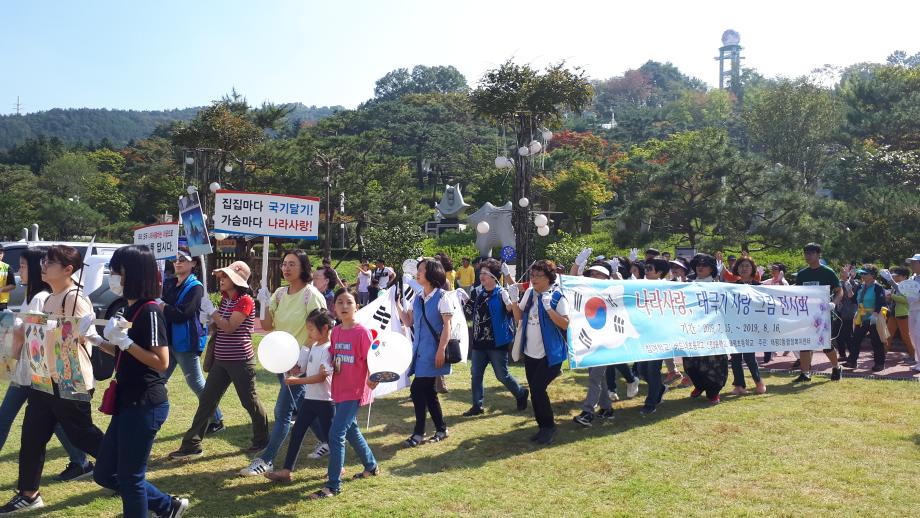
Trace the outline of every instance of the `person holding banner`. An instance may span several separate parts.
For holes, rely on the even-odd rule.
[[[557,276],[554,262],[549,260],[538,260],[530,267],[529,276],[531,285],[513,309],[520,336],[520,345],[516,345],[512,355],[515,360],[523,354],[534,414],[539,430],[529,440],[544,445],[552,444],[557,433],[552,407],[547,391],[548,386],[561,372],[561,366],[567,357],[567,345],[565,333],[569,323],[567,301],[563,296],[556,283]],[[513,299],[517,296],[513,289],[511,294]]]
[[[323,488],[310,495],[310,499],[326,498],[338,495],[341,490],[341,479],[344,469],[345,441],[349,442],[361,460],[364,470],[354,476],[354,481],[379,475],[380,467],[358,426],[356,418],[359,408],[373,401],[373,390],[378,383],[369,380],[369,371],[367,361],[371,344],[371,332],[354,320],[357,304],[352,294],[344,289],[339,289],[334,299],[340,322],[333,330],[330,337],[331,351],[333,358],[333,373],[331,385],[331,395],[335,405],[335,412],[329,432],[330,455],[327,474],[328,479]]]
[[[252,419],[253,436],[251,445],[245,453],[256,453],[263,450],[268,442],[268,419],[256,391],[255,356],[252,346],[252,334],[254,329],[255,305],[248,282],[251,272],[249,267],[244,261],[237,261],[225,268],[213,271],[223,296],[219,308],[215,308],[208,298],[203,299],[201,316],[209,322],[213,335],[213,365],[208,366],[209,375],[191,426],[184,436],[179,449],[169,454],[169,459],[180,460],[200,456],[203,452],[201,446],[209,422],[228,387],[233,384],[241,403]]]
[[[0,508],[1,514],[43,507],[44,503],[39,492],[42,471],[44,466],[47,444],[57,424],[61,425],[74,446],[96,458],[103,435],[102,431],[93,424],[90,402],[62,398],[56,381],[52,383],[53,393],[46,393],[31,386],[22,427],[19,461],[18,493],[6,504]],[[54,245],[49,248],[41,262],[42,280],[50,286],[52,292],[43,305],[42,311],[49,315],[81,318],[80,329],[83,336],[91,335],[94,340],[102,340],[96,335],[92,322],[94,315],[91,303],[74,283],[71,275],[82,267],[82,257],[77,249],[65,245]],[[85,343],[78,348],[79,366],[88,389],[92,395],[94,381],[89,349]]]
[[[490,258],[486,260],[480,271],[481,284],[473,293],[466,306],[472,316],[471,368],[472,386],[472,407],[462,415],[469,417],[484,414],[483,401],[484,397],[483,378],[486,366],[490,364],[496,377],[511,393],[516,399],[518,411],[526,410],[529,394],[528,389],[521,387],[517,381],[508,371],[508,346],[513,342],[515,330],[512,301],[507,291],[498,285],[501,269],[499,261]]]
[[[20,410],[29,397],[32,374],[29,361],[29,352],[24,343],[24,333],[20,319],[19,325],[13,328],[14,338],[12,356],[20,358],[16,369],[12,374],[9,386],[0,406],[0,450],[2,450],[14,421]],[[40,263],[46,252],[36,247],[29,247],[20,254],[19,271],[21,283],[27,290],[20,312],[40,312],[52,289],[42,280]],[[70,461],[65,470],[54,478],[58,481],[69,481],[92,475],[93,463],[87,460],[86,454],[74,446],[67,437],[59,422],[54,429],[54,433],[67,453]]]
[[[422,286],[422,293],[415,297],[412,308],[406,311],[402,307],[401,301],[397,305],[397,310],[404,325],[413,328],[413,360],[410,373],[414,378],[410,387],[410,393],[415,412],[415,423],[413,434],[402,444],[407,447],[415,447],[426,442],[437,442],[447,439],[449,435],[436,388],[436,377],[451,374],[451,365],[445,361],[445,352],[450,335],[453,307],[446,291],[441,288],[445,282],[445,275],[442,264],[438,260],[430,258],[424,258],[417,263],[416,281]],[[425,438],[426,416],[430,414],[437,432],[429,438]]]
[[[661,370],[663,359],[638,362],[636,364],[639,375],[648,383],[648,393],[640,412],[641,416],[648,416],[655,412],[662,399],[668,387],[662,382]],[[670,263],[665,259],[658,257],[646,260],[645,271],[645,280],[665,280],[670,271]]]
[[[726,383],[728,372],[728,356],[724,354],[706,356],[689,356],[682,359],[685,372],[690,378],[694,386],[690,396],[697,397],[704,393],[711,404],[717,404],[721,401],[719,393]],[[690,264],[696,276],[693,282],[716,282],[715,277],[718,273],[716,258],[708,254],[697,254]]]
[[[802,286],[819,285],[828,286],[831,294],[831,298],[835,306],[839,305],[842,294],[840,281],[834,270],[821,263],[822,248],[820,244],[814,243],[808,243],[803,249],[804,258],[807,265],[796,274],[795,284]],[[810,371],[811,371],[813,351],[800,351],[800,374],[792,383],[801,383],[811,381]],[[827,356],[832,366],[831,381],[840,381],[842,373],[842,368],[838,360],[837,352],[832,346],[823,351]]]
[[[146,245],[131,245],[117,249],[110,260],[111,274],[120,282],[122,297],[129,303],[124,315],[129,315],[131,326],[128,330],[124,324],[128,321],[121,317],[111,319],[105,330],[105,341],[98,344],[101,351],[117,357],[114,377],[117,382],[112,418],[100,446],[94,478],[97,484],[121,494],[124,517],[140,517],[152,512],[157,516],[179,517],[188,509],[188,500],[166,494],[146,480],[147,464],[155,436],[169,415],[166,371],[170,363],[166,325],[161,311],[154,299],[160,295],[159,274],[155,256]]]
[[[198,317],[202,300],[205,296],[204,288],[197,276],[200,272],[199,260],[191,256],[188,248],[180,248],[173,264],[176,280],[175,285],[165,292],[160,306],[167,324],[167,334],[170,351],[170,364],[164,376],[169,380],[177,365],[181,368],[187,385],[199,400],[205,388],[205,378],[201,368],[200,355],[205,349],[207,338],[207,328],[201,325]],[[224,430],[221,411],[217,408],[206,430],[207,436]]]
[[[304,438],[308,429],[315,424],[321,441],[326,445],[334,411],[334,405],[332,401],[331,380],[334,369],[330,352],[331,330],[335,323],[326,309],[320,308],[312,311],[306,321],[310,345],[302,347],[297,364],[285,381],[286,385],[292,387],[305,387],[300,398],[297,402],[297,419],[293,427],[282,470],[264,473],[265,478],[277,482],[289,482]]]
[[[610,394],[616,395],[615,386],[613,390],[608,390],[609,384],[607,374],[608,370],[614,370],[614,365],[590,367],[588,371],[588,390],[582,406],[582,412],[573,418],[575,422],[585,427],[591,427],[595,419],[612,420],[614,416],[612,404],[614,400]],[[583,276],[603,280],[609,280],[613,274],[610,264],[604,261],[597,261],[585,270],[583,265],[573,267],[583,270]],[[618,364],[625,368],[624,372],[632,376],[627,364]],[[638,391],[638,382],[634,379],[628,386],[635,386]],[[595,410],[599,406],[601,410],[595,414]],[[615,381],[615,369],[613,376]]]
[[[314,310],[327,308],[326,300],[317,288],[310,284],[313,279],[311,265],[307,254],[301,250],[292,250],[283,256],[281,266],[282,275],[288,286],[279,288],[270,297],[267,289],[261,288],[258,297],[262,304],[266,304],[268,308],[265,319],[261,320],[261,327],[265,332],[284,331],[295,337],[298,344],[305,345],[310,343],[307,320]],[[283,374],[277,375],[280,386],[274,410],[275,421],[265,450],[252,460],[249,466],[240,471],[240,476],[256,476],[272,471],[274,458],[290,431],[295,416],[298,402],[302,400],[306,389],[303,384],[288,384]],[[329,450],[321,436],[321,442],[317,449],[318,454]],[[319,271],[334,272],[330,267],[324,267]],[[325,435],[318,431],[317,436]]]
[[[755,383],[757,395],[766,393],[766,387],[761,378],[755,352],[746,352],[744,353],[731,353],[730,359],[733,376],[733,389],[731,395],[742,395],[747,393],[742,362],[746,364]],[[735,284],[761,285],[755,277],[757,270],[756,263],[749,257],[745,256],[736,261],[732,268],[732,274],[736,279]]]

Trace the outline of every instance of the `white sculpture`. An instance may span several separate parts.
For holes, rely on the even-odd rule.
[[[468,221],[478,229],[485,229],[487,232],[477,232],[475,245],[482,257],[491,257],[493,247],[502,248],[506,246],[515,247],[515,235],[512,224],[512,205],[510,201],[499,208],[488,202],[475,212],[469,216]],[[485,222],[487,226],[479,226],[480,222]]]
[[[449,219],[462,217],[464,211],[469,205],[464,202],[459,183],[455,186],[447,185],[444,193],[440,202],[435,204],[436,208],[444,218]]]

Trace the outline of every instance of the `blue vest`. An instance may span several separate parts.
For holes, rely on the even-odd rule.
[[[437,308],[446,291],[438,288],[427,304],[423,302],[423,294],[419,292],[413,303],[413,365],[410,370],[416,377],[433,377],[451,374],[451,366],[445,362],[441,369],[435,368],[435,357],[443,328],[443,319]],[[423,316],[423,312],[431,326],[430,329]],[[437,335],[432,334],[431,329],[432,327]]]
[[[492,292],[487,301],[496,348],[503,348],[514,341],[515,327],[513,316],[506,309],[501,296],[502,288],[496,287]],[[482,290],[478,293],[485,297],[485,290],[481,286],[476,290]]]
[[[208,336],[207,327],[201,324],[197,316],[184,322],[171,324],[171,345],[176,352],[191,352],[199,354],[205,349]],[[192,273],[186,280],[182,289],[178,295],[174,305],[178,308],[181,306],[185,297],[191,290],[197,286],[203,286]],[[205,292],[204,296],[208,296]]]
[[[549,366],[554,366],[562,363],[567,357],[567,342],[562,330],[552,322],[541,302],[537,302],[537,306],[542,339],[547,360]],[[523,320],[527,319],[532,306],[541,295],[533,290],[529,299],[523,310]],[[523,354],[526,350],[527,338],[526,320],[522,322],[521,350]],[[555,310],[562,295],[561,291],[553,290],[551,297],[551,307]]]

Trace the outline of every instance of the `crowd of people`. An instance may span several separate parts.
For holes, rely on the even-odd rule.
[[[65,398],[54,380],[52,393],[30,388],[31,374],[22,322],[15,327],[14,353],[22,359],[0,407],[0,449],[22,405],[27,406],[22,426],[17,493],[0,511],[0,515],[44,506],[39,489],[47,444],[55,434],[71,458],[62,481],[92,476],[95,482],[120,494],[125,516],[179,517],[190,507],[187,499],[165,493],[146,480],[147,463],[156,435],[171,411],[166,384],[178,365],[199,403],[188,429],[170,459],[178,461],[203,455],[205,439],[225,429],[220,404],[231,383],[252,422],[251,461],[239,471],[241,476],[262,476],[276,482],[290,482],[308,429],[318,441],[308,457],[328,460],[327,481],[310,499],[332,498],[341,492],[347,441],[364,467],[353,480],[375,477],[382,471],[356,420],[358,409],[371,401],[376,384],[369,376],[370,331],[355,320],[357,309],[380,296],[398,277],[383,261],[362,260],[354,283],[348,284],[327,261],[315,270],[303,250],[284,251],[281,264],[284,287],[252,292],[250,267],[242,260],[214,271],[221,299],[216,307],[204,290],[200,261],[183,248],[171,266],[175,276],[163,279],[153,254],[143,245],[119,248],[111,259],[110,289],[128,303],[123,316],[111,318],[100,336],[94,327],[92,305],[73,278],[83,261],[76,249],[59,244],[46,249],[30,248],[21,255],[19,273],[28,294],[21,310],[80,319],[80,366],[89,386],[107,377],[94,370],[101,357],[114,358],[113,379],[100,409],[113,417],[105,433],[93,424],[92,402]],[[445,254],[418,259],[415,279],[422,288],[409,307],[397,304],[398,319],[413,331],[410,397],[416,414],[412,432],[402,444],[409,449],[451,438],[440,399],[453,368],[447,360],[457,300],[462,303],[469,325],[471,406],[460,417],[474,418],[485,413],[484,375],[487,365],[514,400],[517,412],[531,407],[537,427],[530,439],[541,446],[553,443],[558,429],[548,390],[567,358],[567,330],[573,309],[559,287],[561,273],[605,279],[781,285],[827,286],[834,304],[833,346],[825,351],[832,365],[831,380],[840,380],[842,369],[855,368],[863,339],[871,339],[875,372],[883,368],[894,337],[900,335],[914,369],[920,371],[920,300],[915,292],[902,293],[898,286],[909,280],[920,280],[920,253],[888,271],[871,264],[843,267],[839,274],[823,263],[821,246],[812,242],[802,249],[806,266],[790,276],[781,262],[761,268],[748,253],[724,258],[721,254],[677,258],[650,248],[641,260],[635,248],[628,257],[591,257],[591,250],[582,251],[568,270],[549,260],[537,260],[516,280],[507,265],[493,258],[463,258],[459,267]],[[673,359],[588,368],[587,392],[574,422],[585,427],[614,418],[617,373],[626,381],[625,398],[637,397],[641,379],[649,387],[639,413],[653,415],[669,389],[692,387],[689,395],[718,403],[731,371],[733,395],[747,393],[745,366],[758,395],[767,391],[754,352],[683,358],[681,373]],[[302,347],[295,367],[279,376],[273,426],[256,390],[257,369],[253,340],[257,320],[263,331],[287,331]],[[800,384],[811,380],[812,350],[797,353]],[[523,362],[526,386],[509,373],[509,361]],[[273,463],[286,439],[289,444],[280,470]],[[263,318],[257,318],[257,306],[266,308]]]

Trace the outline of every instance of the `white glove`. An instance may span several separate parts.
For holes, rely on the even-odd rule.
[[[160,306],[164,304],[164,301],[160,298],[158,298],[154,300],[154,301],[157,306]]]
[[[723,263],[721,260],[717,260],[716,262],[717,270],[718,272],[722,272],[724,268]]]
[[[629,257],[631,261],[636,261],[638,257],[638,248],[631,248]]]
[[[257,300],[261,303],[265,305],[269,304],[271,299],[271,295],[266,287],[261,287],[257,294]]]
[[[516,303],[519,301],[520,289],[518,284],[511,284],[507,289],[508,294],[512,302]]]
[[[889,270],[887,269],[882,269],[879,273],[880,276],[884,279],[890,283],[894,283],[892,276]]]
[[[552,292],[547,291],[542,294],[541,299],[545,310],[551,310]]]
[[[612,274],[617,274],[619,272],[620,264],[619,260],[618,258],[614,258],[608,262],[612,270]]]
[[[80,318],[78,329],[81,336],[88,336],[89,330],[93,327],[94,315],[88,314]]]
[[[592,252],[592,248],[583,248],[577,256],[575,260],[575,264],[578,265],[580,271],[582,271],[587,263],[587,261],[590,256]]]
[[[501,273],[505,276],[510,276],[510,269],[507,264],[508,263],[502,263],[501,268]]]
[[[758,266],[757,268],[757,272],[761,277],[763,276],[765,272],[765,268],[762,266]]]
[[[107,339],[111,336],[118,322],[118,318],[112,316],[109,320],[105,327],[103,332],[103,336]]]
[[[117,346],[120,350],[125,351],[135,342],[128,336],[128,331],[122,326],[128,322],[122,317],[112,318],[106,328],[108,330],[110,324],[112,328],[106,336],[107,341]]]
[[[84,316],[80,319],[79,326],[79,334],[84,337],[87,342],[96,347],[97,347],[103,342],[103,338],[99,336],[93,324],[94,322],[94,315],[90,314]]]

